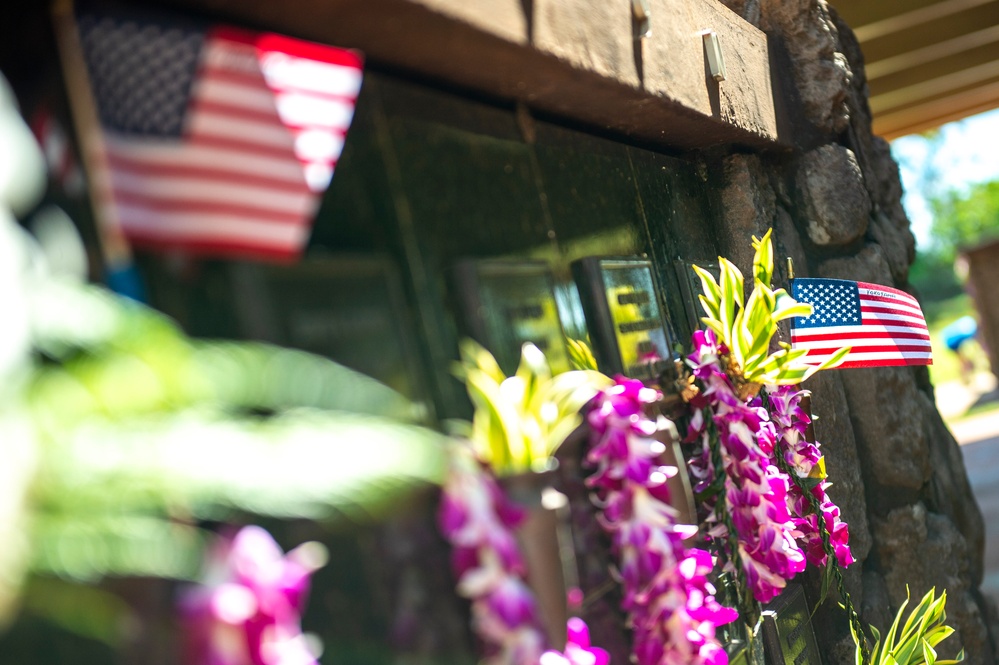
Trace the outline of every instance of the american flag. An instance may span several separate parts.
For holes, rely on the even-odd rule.
[[[321,194],[329,184],[353,114],[362,79],[362,59],[354,52],[272,34],[251,32],[228,27],[175,24],[115,15],[84,15],[78,21],[83,52],[101,124],[104,168],[107,195],[98,203],[135,246],[234,257],[253,257],[285,260],[297,257],[306,244]]]
[[[814,312],[808,317],[797,317],[792,321],[791,348],[809,350],[804,362],[818,365],[842,347],[852,347],[839,368],[932,364],[930,338],[922,311],[915,298],[897,289],[869,283],[835,279],[804,278],[792,280],[792,295],[797,301],[811,303]]]

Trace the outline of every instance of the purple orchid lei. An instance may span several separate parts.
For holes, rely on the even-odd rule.
[[[759,400],[749,403],[739,396],[731,378],[724,371],[721,360],[729,354],[727,348],[709,331],[696,331],[693,336],[694,352],[687,358],[694,376],[704,387],[690,402],[694,410],[687,437],[687,442],[700,441],[701,449],[689,464],[697,493],[704,493],[714,487],[720,492],[706,501],[708,535],[726,554],[732,567],[737,557],[745,583],[757,601],[768,602],[782,591],[787,581],[806,567],[806,558],[795,539],[797,533],[788,508],[789,478],[771,460],[778,432]],[[718,448],[712,446],[712,429],[717,433]],[[724,471],[724,479],[715,477],[718,470]]]
[[[563,652],[549,650],[542,654],[538,665],[609,665],[610,657],[607,651],[598,647],[591,646],[588,626],[583,620],[577,617],[573,617],[568,620],[566,646]]]
[[[788,495],[788,503],[791,509],[800,547],[804,550],[808,562],[819,567],[825,566],[828,559],[822,539],[817,515],[812,505],[813,501],[821,510],[832,547],[839,565],[845,567],[853,563],[854,559],[850,550],[848,525],[840,520],[840,510],[829,498],[826,491],[830,484],[816,479],[811,489],[799,479],[809,479],[822,457],[817,443],[813,444],[806,439],[805,433],[811,421],[810,417],[800,405],[801,399],[808,393],[793,386],[779,386],[768,389],[768,400],[779,448],[774,454],[781,454],[787,466],[799,480],[792,483]],[[809,499],[805,492],[810,492],[814,500]]]
[[[697,527],[676,524],[677,511],[669,505],[668,478],[679,472],[676,467],[660,465],[658,459],[666,446],[654,437],[660,426],[644,414],[645,405],[657,400],[659,394],[638,381],[618,378],[616,385],[595,397],[586,419],[591,429],[591,446],[586,461],[597,470],[587,481],[601,510],[600,524],[610,534],[623,588],[622,608],[627,612],[633,634],[633,655],[638,665],[727,665],[728,656],[715,637],[715,628],[737,619],[737,612],[716,602],[715,590],[707,577],[714,566],[709,552],[684,547],[683,539],[696,533]]]
[[[260,527],[246,526],[233,537],[222,540],[208,558],[205,583],[184,589],[179,602],[186,644],[184,662],[193,665],[317,665],[318,646],[301,632],[301,616],[309,588],[311,574],[325,563],[325,550],[318,543],[306,543],[285,555],[267,532]]]
[[[439,528],[452,546],[452,567],[457,580],[457,594],[471,600],[473,629],[483,643],[486,663],[493,665],[537,665],[545,646],[545,639],[540,625],[535,597],[525,581],[526,570],[513,530],[524,520],[525,512],[506,497],[487,466],[478,461],[469,449],[457,449],[442,491],[442,499],[438,514]]]

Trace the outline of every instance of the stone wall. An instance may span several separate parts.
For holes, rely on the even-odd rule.
[[[727,0],[728,7],[767,32],[772,53],[789,68],[788,113],[796,127],[794,151],[780,155],[732,154],[717,158],[714,171],[722,192],[718,221],[720,238],[732,238],[733,246],[721,248],[746,271],[752,262],[744,239],[774,227],[778,256],[792,256],[796,275],[854,279],[891,285],[912,292],[907,273],[914,256],[914,240],[902,205],[898,169],[884,140],[872,135],[863,58],[852,31],[823,0]],[[823,443],[834,485],[829,491],[849,523],[856,564],[848,570],[847,587],[866,620],[884,629],[906,597],[906,585],[916,599],[932,587],[948,590],[948,620],[958,631],[942,654],[966,648],[968,664],[996,663],[996,608],[978,592],[983,573],[984,529],[981,514],[970,489],[961,453],[934,406],[934,391],[926,368],[876,368],[824,372],[805,385],[813,391],[817,439]],[[815,617],[816,630],[828,664],[853,662],[853,646],[843,612],[825,611]]]

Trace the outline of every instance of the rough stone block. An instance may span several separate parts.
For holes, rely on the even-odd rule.
[[[971,581],[976,586],[982,583],[983,576],[985,537],[985,529],[982,515],[968,479],[963,457],[959,446],[945,424],[930,397],[921,392],[919,396],[924,416],[924,426],[929,444],[931,465],[934,472],[927,490],[926,502],[934,511],[948,516],[961,532],[969,546]]]
[[[775,215],[775,196],[759,158],[753,155],[736,154],[723,159],[723,186],[720,193],[722,211],[719,237],[721,254],[732,262],[746,275],[751,275],[754,252],[750,242],[751,236],[762,237],[771,226]]]
[[[923,404],[913,374],[907,368],[893,367],[851,369],[843,378],[852,422],[858,445],[868,497],[876,509],[888,508],[912,497],[911,491],[919,491],[930,477],[932,471],[929,458],[929,443],[923,428]],[[897,492],[910,489],[910,494]]]
[[[852,74],[846,57],[839,51],[837,31],[824,0],[760,0],[760,26],[768,33],[775,33],[783,40],[792,59],[794,79],[807,117],[817,128],[829,134],[841,132],[849,123],[849,111],[846,103]]]
[[[852,257],[833,259],[823,262],[819,267],[819,276],[829,278],[864,281],[887,285],[892,285],[892,276],[882,248],[875,244],[868,244],[862,250]]]
[[[873,500],[884,508],[896,507],[900,501],[912,500],[930,476],[929,447],[923,423],[924,404],[913,373],[907,368],[885,367],[844,370],[842,376],[863,470],[864,482],[868,491],[868,502]],[[857,256],[822,263],[818,271],[821,277],[858,280],[891,285],[891,276],[881,248],[876,245],[867,245]],[[901,488],[909,493],[898,493]]]
[[[863,182],[863,176],[853,152],[842,146],[829,144],[811,151],[802,156],[799,162],[796,183],[802,206],[806,229],[810,239],[818,246],[836,246],[848,244],[860,238],[867,230],[871,208],[870,196]]]
[[[944,642],[938,650],[942,657],[952,657],[962,647],[966,649],[969,663],[994,663],[993,655],[982,614],[970,591],[972,584],[967,543],[955,525],[948,517],[927,511],[922,502],[889,512],[885,520],[875,520],[875,547],[893,608],[899,607],[909,593],[914,602],[934,586],[938,593],[946,589],[948,597],[947,609],[948,623],[959,632]]]
[[[859,610],[862,620],[867,624],[875,626],[884,635],[893,619],[890,599],[884,577],[878,572],[874,570],[865,570],[862,575],[862,582],[864,590],[864,597]]]
[[[796,277],[809,277],[809,268],[807,258],[801,242],[801,238],[790,214],[786,209],[778,205],[776,209],[774,228],[774,243],[776,267],[774,272],[780,274],[787,278],[786,271],[786,258],[791,258],[793,263]],[[785,288],[789,286],[786,281],[782,284]]]
[[[903,212],[900,219],[894,219],[880,210],[874,217],[870,226],[871,237],[882,247],[894,281],[899,284],[905,284],[908,279],[909,267],[914,257],[915,249],[915,240],[909,228],[908,220]]]

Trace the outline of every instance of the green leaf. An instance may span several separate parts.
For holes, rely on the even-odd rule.
[[[492,377],[478,370],[470,370],[466,377],[466,388],[475,408],[473,443],[479,454],[497,469],[510,469],[518,465],[518,461],[523,459],[525,452],[517,413],[508,403],[502,389],[502,384],[497,384]]]
[[[937,660],[937,656],[936,652],[930,644],[928,644],[926,640],[922,640],[922,645],[923,657],[926,662],[926,665],[936,665]]]
[[[235,511],[283,517],[370,519],[395,508],[403,495],[443,480],[447,438],[432,430],[370,416],[329,412],[304,411],[272,418],[235,421],[221,413],[194,413],[136,419],[125,422],[92,422],[64,438],[50,443],[39,472],[35,501],[51,514],[75,518],[82,524],[101,515],[137,513],[160,515],[172,512],[214,519],[223,518]]]
[[[596,360],[588,344],[584,340],[566,339],[571,363],[574,369],[579,370],[597,370],[597,365]]]
[[[715,318],[720,318],[721,295],[721,290],[713,275],[709,272],[693,264],[692,268],[701,280],[702,288],[702,294],[699,295],[699,299],[707,316]]]
[[[827,557],[827,561],[822,574],[819,597],[811,613],[813,615],[826,600],[834,577],[834,567],[836,564],[833,557]],[[802,479],[797,480],[804,488],[805,484],[800,482]],[[805,487],[806,491],[811,488]]]
[[[208,534],[197,528],[171,522],[162,517],[133,514],[118,515],[108,512],[82,514],[71,506],[65,506],[66,512],[57,513],[43,512],[37,514],[32,532],[32,570],[36,573],[52,575],[65,579],[92,583],[110,575],[155,577],[191,580],[200,572],[201,556]]]
[[[839,366],[852,349],[852,347],[845,347],[836,351],[832,356],[822,363],[815,367],[815,371],[832,368]]]
[[[752,238],[752,245],[755,250],[754,261],[754,279],[766,286],[770,286],[774,265],[772,244],[771,239],[772,229],[768,229],[762,238],[758,240],[754,235]]]

